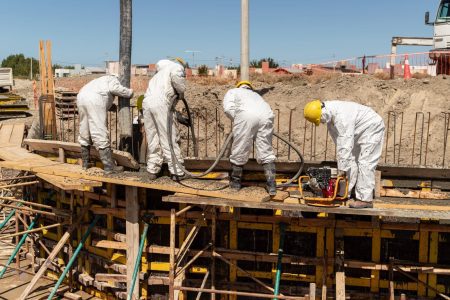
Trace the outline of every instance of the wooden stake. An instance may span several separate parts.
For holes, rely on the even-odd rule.
[[[175,209],[171,209],[170,218],[170,255],[169,262],[170,260],[169,272],[169,300],[175,300],[174,297],[175,292],[174,285],[175,273],[176,269],[175,264],[175,249],[176,245],[175,244],[176,216]]]
[[[127,293],[130,293],[131,289],[132,281],[132,277],[135,264],[139,249],[139,210],[138,193],[137,187],[131,187],[127,186],[126,189],[125,194],[127,206],[126,207],[126,229],[127,251],[126,259],[127,267]],[[136,280],[135,285],[133,291],[132,299],[139,299],[139,280]]]

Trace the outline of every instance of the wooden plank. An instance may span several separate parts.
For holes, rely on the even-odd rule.
[[[11,137],[11,135],[13,131],[14,125],[10,124],[4,124],[0,129],[0,145],[10,144],[9,143],[9,141]]]
[[[20,147],[23,141],[25,126],[25,124],[14,124],[14,126],[9,140],[9,144],[18,146]]]
[[[47,153],[58,154],[58,149],[61,148],[66,152],[66,155],[77,157],[81,157],[81,149],[78,143],[65,142],[50,140],[29,139],[25,139],[24,143],[29,146],[31,150]],[[130,153],[113,149],[113,159],[116,160],[117,164],[123,166],[134,169],[139,169],[140,165],[133,157]],[[90,156],[98,159],[100,158],[97,150],[93,147],[91,147]]]
[[[92,242],[92,246],[103,248],[121,250],[127,250],[127,243],[114,241],[104,240],[95,240]]]
[[[70,191],[68,190],[90,191],[94,187],[100,187],[104,184],[102,182],[82,179],[74,179],[60,176],[37,173],[36,176],[59,188],[63,190]]]
[[[383,197],[389,197],[410,198],[414,198],[434,200],[445,200],[450,199],[450,195],[449,193],[441,192],[425,191],[419,190],[411,190],[406,193],[404,193],[397,189],[391,188],[381,188],[380,191],[380,195]]]

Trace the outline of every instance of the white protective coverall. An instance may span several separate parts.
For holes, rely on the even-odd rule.
[[[268,103],[258,94],[250,89],[243,87],[231,89],[227,92],[224,98],[223,103],[224,112],[233,122],[233,143],[230,158],[230,162],[235,165],[241,166],[247,163],[254,140],[255,142],[257,159],[258,163],[263,164],[274,162],[276,158],[273,151],[272,143],[274,115]]]
[[[182,176],[184,173],[173,164],[168,138],[167,116],[173,102],[177,98],[176,94],[184,94],[186,87],[184,67],[179,63],[168,60],[159,60],[156,65],[157,72],[150,81],[143,102],[143,115],[148,144],[147,170],[149,173],[156,174],[160,172],[163,161],[168,163],[169,170],[172,175]],[[174,120],[172,129],[173,149],[176,157],[180,163],[184,162],[178,142],[179,140],[178,130],[176,124],[175,116],[173,116]]]
[[[346,172],[349,179],[349,191],[351,191],[356,183],[356,199],[363,201],[372,201],[375,184],[375,170],[382,153],[385,126],[382,117],[371,108],[354,102],[333,100],[334,101],[325,101],[322,110],[321,122],[327,124],[329,132],[336,145],[337,161],[338,169]]]
[[[134,91],[121,85],[118,78],[112,75],[107,75],[95,79],[86,84],[79,92],[77,96],[77,104],[80,121],[79,135],[78,140],[81,146],[90,146],[90,138],[97,149],[104,149],[110,146],[109,134],[107,126],[107,112],[110,108],[114,100],[114,95],[121,97],[130,98]]]

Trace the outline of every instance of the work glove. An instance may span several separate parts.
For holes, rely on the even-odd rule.
[[[116,112],[118,108],[116,104],[114,102],[110,107],[108,111],[112,112]]]
[[[338,170],[337,175],[339,177],[346,177],[346,172],[341,170]]]
[[[177,121],[181,124],[186,126],[190,126],[191,125],[190,120],[189,118],[183,116],[180,112],[177,111],[175,112]]]

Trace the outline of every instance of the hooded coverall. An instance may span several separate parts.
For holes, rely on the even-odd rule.
[[[246,164],[254,141],[255,141],[257,160],[259,164],[265,164],[274,162],[276,158],[273,151],[272,143],[274,115],[268,103],[258,94],[250,89],[244,87],[240,87],[229,90],[226,94],[223,101],[223,107],[226,114],[233,122],[233,141],[230,158],[230,162],[235,165],[241,166]]]
[[[95,79],[86,84],[79,92],[77,96],[77,104],[80,121],[79,135],[78,140],[81,146],[91,146],[91,140],[97,149],[104,149],[110,147],[109,135],[107,125],[107,112],[110,108],[114,100],[114,95],[126,98],[130,98],[134,91],[121,85],[117,77],[112,75],[107,75]]]
[[[330,134],[336,145],[338,170],[346,171],[349,179],[349,192],[355,187],[356,199],[369,202],[373,200],[373,193],[375,186],[375,170],[382,153],[385,126],[382,117],[375,112],[372,108],[353,102],[333,100],[334,101],[325,101],[322,109],[321,122],[326,123]]]
[[[165,160],[168,164],[169,170],[171,174],[180,176],[184,175],[183,171],[176,167],[173,162],[168,139],[167,116],[170,109],[177,96],[184,94],[186,87],[184,67],[180,64],[169,60],[161,60],[156,64],[157,72],[150,81],[143,102],[143,115],[148,144],[147,171],[152,174],[156,174],[160,172],[162,164]],[[175,124],[177,124],[174,117],[172,130],[173,148],[176,157],[180,164],[184,162],[178,142],[179,138],[178,131]]]

